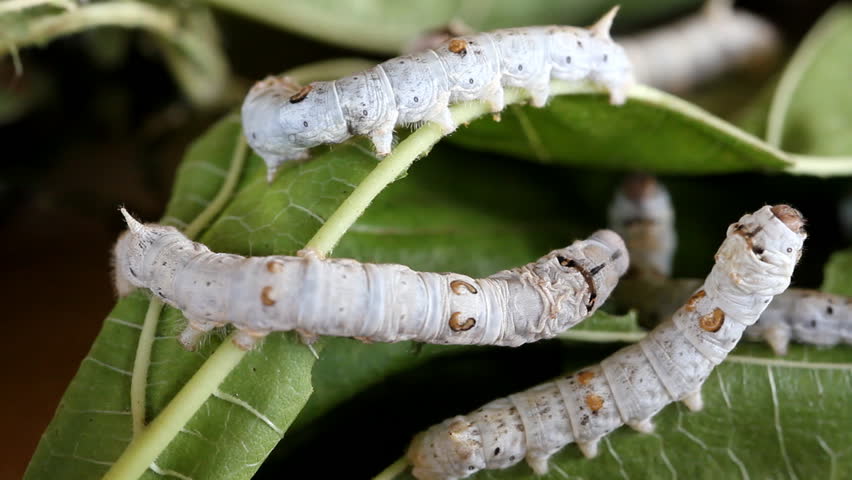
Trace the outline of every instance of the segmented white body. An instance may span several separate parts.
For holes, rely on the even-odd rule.
[[[475,100],[487,101],[493,113],[504,109],[504,87],[519,87],[530,91],[532,105],[540,107],[546,104],[550,93],[550,79],[589,80],[607,89],[613,104],[622,104],[632,80],[630,64],[623,50],[610,38],[609,29],[617,9],[614,8],[588,29],[575,27],[553,26],[513,28],[456,37],[435,48],[394,58],[367,70],[330,82],[314,82],[300,90],[289,79],[271,77],[257,83],[248,94],[242,107],[243,128],[249,144],[266,162],[270,178],[281,163],[291,159],[306,158],[309,148],[323,144],[341,142],[355,135],[366,135],[372,140],[379,156],[390,153],[395,126],[435,122],[448,134],[456,129],[448,108],[450,104]]]
[[[625,284],[642,297],[640,309],[660,319],[668,317],[702,282],[697,279],[669,279],[676,243],[676,232],[674,228],[674,211],[668,191],[651,176],[638,175],[627,179],[614,198],[609,211],[609,226],[624,238],[631,260],[630,277]],[[769,305],[755,324],[746,329],[745,339],[766,341],[777,355],[785,355],[790,341],[819,346],[831,346],[843,343],[852,344],[852,297],[828,294],[814,290],[790,288],[776,297]],[[637,286],[636,281],[652,285]]]
[[[115,249],[116,285],[122,295],[137,287],[148,289],[165,302],[181,310],[190,322],[180,339],[188,347],[193,346],[203,332],[230,322],[239,330],[236,343],[248,349],[257,339],[273,331],[297,330],[305,336],[326,335],[354,337],[377,342],[417,341],[444,344],[481,344],[514,346],[555,336],[593,313],[606,300],[630,262],[620,236],[606,229],[563,249],[555,250],[535,262],[480,279],[454,273],[416,272],[403,265],[362,263],[349,259],[323,259],[309,252],[300,256],[247,257],[212,252],[205,246],[191,241],[174,228],[152,224],[142,225],[124,212],[130,229],[119,241]]]
[[[700,388],[711,372],[735,346],[747,326],[755,322],[772,298],[787,288],[805,238],[800,213],[784,205],[766,206],[729,227],[727,237],[716,254],[716,263],[703,285],[673,316],[636,344],[623,348],[601,362],[576,373],[490,403],[470,414],[449,419],[416,437],[408,453],[415,477],[422,479],[462,479],[479,470],[507,468],[525,458],[535,473],[546,474],[548,458],[568,443],[575,442],[587,457],[595,456],[600,438],[625,423],[644,433],[652,430],[651,418],[671,401],[683,401],[693,411],[701,408]],[[752,245],[760,245],[764,251],[756,255]]]
[[[660,28],[636,35],[617,39],[625,50],[634,68],[634,75],[639,82],[665,90],[680,92],[685,91],[729,71],[746,66],[765,65],[779,56],[781,41],[777,30],[764,19],[742,10],[732,8],[730,0],[709,0],[701,12]]]

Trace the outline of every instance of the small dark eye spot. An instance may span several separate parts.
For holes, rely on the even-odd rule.
[[[419,99],[416,95],[414,98],[413,96],[413,100],[415,103],[419,102]]]
[[[474,79],[472,78],[469,79],[469,84],[473,84],[474,83]]]
[[[523,65],[521,64],[519,64],[517,68],[518,68],[518,71],[522,71],[523,69]]]
[[[786,250],[787,253],[792,253],[793,251],[794,250],[790,247],[789,246]]]
[[[752,247],[752,250],[756,255],[760,255],[764,253],[764,248],[756,245]]]
[[[368,110],[363,110],[362,113],[365,116],[369,115],[368,114]]]
[[[567,64],[571,64],[572,60],[571,56],[566,56],[566,60],[565,58]]]
[[[608,56],[609,55],[605,54],[603,56],[603,61],[606,62],[608,61]]]
[[[309,125],[307,121],[303,121],[303,125],[304,127],[308,127],[308,125]]]

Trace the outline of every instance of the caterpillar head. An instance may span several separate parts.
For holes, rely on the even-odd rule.
[[[308,158],[308,149],[321,144],[339,142],[349,137],[346,123],[342,115],[330,83],[318,82],[302,87],[288,77],[269,77],[253,85],[242,106],[242,124],[248,144],[262,157],[267,166],[268,180],[272,181],[277,168],[286,161]]]
[[[737,222],[729,226],[726,239],[715,255],[716,262],[714,273],[718,267],[722,275],[728,275],[732,272],[736,272],[734,284],[737,288],[745,292],[767,295],[778,295],[788,287],[795,266],[801,256],[803,243],[807,236],[804,227],[804,219],[799,211],[787,205],[767,205],[752,214],[745,215]]]
[[[144,286],[143,277],[145,270],[143,263],[149,247],[164,235],[171,233],[179,233],[175,228],[156,225],[144,225],[133,218],[125,209],[120,209],[128,225],[128,230],[121,235],[113,250],[114,284],[119,296],[126,296],[138,287]]]

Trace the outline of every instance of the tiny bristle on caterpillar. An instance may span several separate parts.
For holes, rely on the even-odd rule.
[[[115,247],[116,283],[124,294],[130,286],[146,288],[166,303],[180,309],[190,322],[180,339],[189,348],[206,332],[227,323],[237,327],[236,343],[246,349],[272,331],[296,331],[307,339],[320,335],[348,336],[374,342],[394,342],[408,340],[442,344],[480,344],[513,346],[552,337],[590,316],[609,296],[630,261],[621,238],[610,230],[601,230],[565,248],[552,251],[535,262],[479,279],[456,273],[417,272],[403,265],[362,263],[351,259],[321,258],[310,250],[295,256],[244,257],[237,255],[211,252],[206,246],[191,241],[175,228],[153,224],[141,224],[123,210],[129,229]]]
[[[681,401],[691,410],[702,409],[700,389],[711,372],[737,344],[745,328],[755,322],[772,297],[784,291],[789,284],[806,235],[801,229],[791,230],[802,218],[795,210],[785,210],[792,215],[784,221],[766,206],[729,227],[727,236],[716,254],[717,262],[693,298],[636,344],[621,349],[598,364],[584,368],[578,372],[489,403],[469,414],[449,419],[416,436],[407,453],[415,477],[421,480],[454,480],[469,476],[480,470],[506,468],[525,459],[536,474],[547,473],[549,457],[570,443],[575,443],[586,457],[597,455],[599,441],[606,434],[625,424],[644,434],[653,430],[652,417],[672,401]],[[761,258],[753,254],[747,242],[735,226],[753,233],[752,239],[765,247]]]

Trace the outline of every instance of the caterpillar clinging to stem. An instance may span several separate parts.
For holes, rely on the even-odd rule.
[[[257,83],[248,94],[242,106],[243,127],[248,143],[266,162],[270,180],[279,165],[288,160],[306,158],[309,148],[323,144],[341,142],[355,135],[367,135],[372,141],[379,156],[390,154],[395,126],[436,122],[447,135],[457,127],[450,115],[449,104],[477,100],[485,101],[496,114],[504,108],[504,87],[518,87],[529,91],[533,106],[544,107],[550,94],[550,79],[592,82],[608,90],[611,104],[622,104],[632,83],[631,66],[622,48],[610,39],[609,31],[618,7],[603,15],[592,27],[547,26],[514,28],[454,37],[437,47],[391,59],[372,68],[334,81],[319,81],[300,87],[287,78],[270,77]]]
[[[677,308],[702,282],[698,279],[669,279],[676,243],[673,206],[666,188],[653,177],[646,175],[635,175],[626,179],[610,206],[609,226],[623,237],[630,253],[631,265],[628,276],[622,282],[616,298],[639,309],[643,317],[651,317],[649,323],[654,323],[671,315]],[[746,329],[745,338],[752,340],[765,340],[777,355],[785,355],[790,341],[820,346],[832,346],[841,343],[852,344],[852,298],[830,294],[810,289],[790,288],[773,299],[755,324]]]
[[[122,209],[129,229],[119,240],[114,251],[116,289],[123,295],[138,287],[148,289],[163,301],[181,310],[190,322],[179,339],[188,348],[192,348],[203,333],[228,323],[239,329],[234,341],[246,350],[270,332],[296,330],[309,342],[317,335],[349,336],[376,342],[416,341],[445,344],[480,344],[514,346],[553,336],[588,317],[606,300],[630,263],[622,239],[610,230],[599,230],[587,239],[553,251],[533,263],[477,280],[463,274],[417,272],[403,265],[362,263],[351,259],[321,258],[308,250],[297,256],[248,257],[212,252],[205,246],[191,241],[173,227],[140,223]]]
[[[787,205],[765,206],[752,214],[745,215],[728,229],[726,238],[716,254],[716,263],[704,283],[673,316],[658,326],[639,342],[621,349],[601,362],[575,373],[489,403],[470,414],[449,419],[416,436],[406,456],[413,466],[413,475],[422,480],[464,478],[480,470],[506,468],[524,459],[537,474],[548,471],[548,458],[567,444],[575,442],[586,457],[596,456],[599,439],[624,423],[641,432],[652,432],[651,418],[670,402],[683,401],[692,411],[702,408],[700,388],[711,372],[737,344],[745,328],[755,322],[771,299],[787,288],[806,236],[800,213]]]

